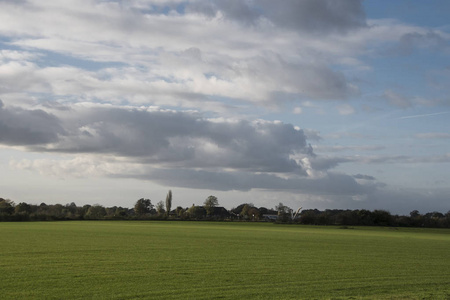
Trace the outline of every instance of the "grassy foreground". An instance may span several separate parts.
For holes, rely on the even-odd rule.
[[[342,229],[335,227],[316,227],[250,223],[161,222],[118,221],[114,222],[75,221],[67,222],[0,223],[0,299],[237,299],[450,299],[450,230],[414,229],[366,228]]]

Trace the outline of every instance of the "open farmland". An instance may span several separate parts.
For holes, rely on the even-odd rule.
[[[121,221],[113,222],[76,221],[66,222],[0,223],[0,299],[130,299],[134,298],[207,299],[311,299],[372,298],[381,299],[450,299],[450,231],[433,229],[353,228],[293,226],[262,223],[153,222]]]

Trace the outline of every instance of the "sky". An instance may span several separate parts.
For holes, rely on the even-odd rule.
[[[450,1],[326,0],[189,0],[116,0],[0,0],[0,197],[19,203],[69,203],[132,207],[138,198],[150,198],[153,204],[165,199],[168,189],[173,191],[173,206],[201,205],[209,195],[216,195],[220,205],[230,209],[244,203],[273,208],[281,202],[294,209],[382,209],[398,214],[408,214],[413,210],[446,212],[450,210],[450,20]]]

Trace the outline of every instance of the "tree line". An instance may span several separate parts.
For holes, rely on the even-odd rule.
[[[425,227],[444,228],[450,228],[450,211],[444,214],[439,212],[431,212],[423,214],[416,210],[412,211],[409,215],[394,215],[385,210],[371,210],[359,209],[355,210],[327,209],[323,211],[315,209],[306,209],[296,213],[291,208],[280,203],[273,209],[262,207],[257,207],[250,203],[244,203],[230,210],[220,207],[217,197],[211,195],[205,199],[202,205],[193,205],[189,207],[178,206],[172,210],[172,191],[168,191],[165,201],[159,201],[154,205],[150,199],[142,198],[137,200],[133,208],[127,208],[119,206],[105,207],[99,204],[78,206],[73,202],[65,205],[59,204],[48,204],[43,203],[36,205],[23,202],[16,204],[11,200],[0,198],[0,221],[41,221],[64,220],[206,220],[229,221],[262,221],[293,224],[324,225],[359,226]]]

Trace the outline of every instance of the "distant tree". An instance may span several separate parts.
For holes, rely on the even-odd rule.
[[[164,207],[164,203],[163,201],[159,201],[156,205],[156,210],[159,215],[163,215],[165,212]]]
[[[260,217],[260,212],[254,205],[250,203],[251,204],[245,204],[242,208],[241,212],[238,214],[245,219],[258,220]]]
[[[425,227],[443,227],[445,222],[445,215],[439,212],[435,212],[437,211],[433,212],[425,213],[424,218]]]
[[[182,218],[184,217],[184,213],[186,211],[182,208],[184,207],[178,206],[175,210],[177,217]]]
[[[186,212],[189,218],[194,218],[195,216],[194,217],[195,213],[195,209],[196,207],[193,203],[192,206],[187,209]]]
[[[245,219],[247,219],[249,216],[249,211],[251,207],[250,205],[246,204],[245,204],[242,209],[240,213],[238,214]]]
[[[94,205],[90,207],[89,206],[88,212],[87,210],[86,217],[89,219],[96,219],[94,220],[103,219],[106,215],[107,213],[105,207],[104,207],[100,205]]]
[[[392,224],[392,216],[388,211],[384,210],[374,210],[372,213],[372,217],[374,225],[385,226],[391,226]]]
[[[261,214],[259,210],[255,207],[251,207],[248,212],[249,217],[253,220],[259,220],[261,218]]]
[[[15,213],[18,214],[27,214],[31,213],[31,206],[28,204],[24,202],[22,202],[17,205],[16,205],[15,209]]]
[[[189,218],[196,219],[202,219],[206,214],[206,210],[204,207],[200,206],[196,206],[193,204],[187,211]]]
[[[134,212],[135,210],[136,215],[141,216],[150,213],[153,208],[153,206],[150,199],[146,199],[142,198],[138,200],[137,201],[134,207]]]
[[[117,207],[114,213],[114,217],[120,218],[124,218],[128,216],[127,215],[128,209],[126,208],[121,207]]]
[[[14,213],[15,207],[14,209],[14,204],[11,200],[7,200],[7,199],[0,198],[0,214],[11,215]]]
[[[358,224],[358,216],[356,211],[348,210],[344,210],[346,211],[341,210],[338,214],[336,220],[337,218],[337,223],[341,225],[354,225]]]
[[[444,221],[443,219],[444,225],[444,227],[446,227],[450,228],[450,209],[444,216]]]
[[[76,212],[80,219],[83,219],[91,205],[87,204],[81,207],[77,207],[77,212]]]
[[[236,207],[231,209],[230,212],[236,216],[240,216],[241,213],[244,206],[248,204],[246,203],[242,203],[244,204],[241,204]]]
[[[168,217],[171,209],[172,203],[172,194],[171,190],[169,190],[167,195],[166,198],[165,204],[166,208],[167,215]]]
[[[359,225],[373,225],[372,212],[368,210],[364,209],[362,209],[357,212],[359,220]]]
[[[290,220],[290,215],[292,211],[292,209],[280,202],[279,205],[276,206],[276,209],[278,213],[278,220],[282,222],[286,222],[286,221]]]
[[[435,212],[430,212],[425,214],[425,217],[428,218],[432,218],[437,219],[444,218],[444,214],[440,213],[441,212],[433,211]]]
[[[414,210],[410,212],[410,217],[415,218],[420,216],[420,214],[418,210]]]
[[[302,224],[317,224],[318,220],[318,217],[320,212],[315,210],[307,209],[308,210],[303,210],[300,214],[300,221],[298,221]]]
[[[207,198],[204,202],[204,207],[207,213],[207,215],[211,215],[213,213],[214,209],[214,208],[218,206],[218,198],[214,196],[210,195],[212,196],[207,197]]]
[[[77,207],[75,203],[73,202],[69,203],[71,204],[66,204],[66,207],[71,214],[75,214],[77,210]]]
[[[105,208],[106,212],[106,217],[109,218],[114,218],[115,216],[115,211],[117,210],[117,206],[112,206],[114,207],[107,207]]]

